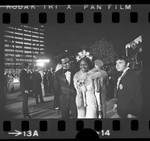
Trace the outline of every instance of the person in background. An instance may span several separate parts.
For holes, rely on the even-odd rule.
[[[107,72],[103,70],[103,61],[101,60],[96,60],[94,62],[95,66],[91,71],[90,69],[89,73],[92,72],[93,74],[93,76],[94,80],[93,78],[95,85],[95,94],[97,99],[98,107],[98,111],[100,112],[99,115],[100,118],[106,118],[106,114],[107,102],[106,104],[107,97],[108,81],[108,76]]]
[[[48,74],[48,89],[50,93],[53,93],[54,89],[53,86],[54,88],[53,83],[53,74],[52,67],[48,72],[47,76]]]
[[[59,96],[57,92],[57,87],[56,89],[55,84],[56,80],[55,82],[56,78],[56,72],[60,70],[61,68],[62,70],[62,64],[59,62],[58,62],[54,70],[53,78],[55,79],[53,79],[54,81],[53,85],[54,83],[54,108],[57,110],[59,110]]]
[[[33,73],[32,72],[32,77],[33,91],[35,95],[36,104],[39,104],[39,99],[40,97],[40,102],[43,103],[44,101],[42,94],[42,90],[41,85],[42,79],[37,66],[35,66],[35,69]]]
[[[43,74],[43,82],[45,94],[48,92],[48,71],[44,71]]]
[[[132,118],[139,117],[141,116],[142,108],[142,102],[141,81],[142,78],[133,70],[132,71],[129,67],[129,63],[128,58],[124,57],[119,57],[116,62],[116,67],[117,71],[121,72],[121,76],[118,78],[117,85],[117,102],[114,106],[114,110],[117,110],[119,117],[124,118]]]
[[[110,72],[109,70],[108,72],[109,81],[108,90],[108,98],[107,96],[108,99],[107,100],[114,98],[116,98],[116,88],[117,80],[119,76],[119,73],[116,69],[115,65],[111,66]]]
[[[8,90],[8,73],[5,69],[4,74],[4,83],[5,91],[7,94]]]
[[[28,93],[29,95],[30,91],[31,86],[29,82],[31,81],[29,71],[28,73],[29,68],[29,64],[27,63],[23,63],[23,67],[22,65],[23,68],[20,73],[20,87],[23,98],[22,108],[22,112],[25,119],[28,119],[32,117],[29,115],[28,102],[28,96],[29,98]]]
[[[42,95],[44,98],[45,94],[45,91],[43,82],[44,80],[44,75],[43,68],[39,67],[38,70],[39,74],[40,73],[42,80],[41,85],[42,91]]]

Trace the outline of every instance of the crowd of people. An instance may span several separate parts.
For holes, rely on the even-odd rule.
[[[36,104],[43,103],[44,103],[44,98],[43,98],[47,92],[49,93],[53,93],[53,74],[52,70],[44,71],[39,67],[37,66],[35,66],[33,70],[29,69],[29,64],[27,63],[23,63],[22,70],[20,73],[20,88],[23,98],[22,111],[24,118],[31,118],[30,113],[29,115],[28,102],[28,98],[30,97],[34,97],[35,99]]]
[[[15,72],[13,72],[5,70],[4,73],[4,87],[5,93],[11,92],[9,93],[14,92],[14,90],[13,83],[16,78],[18,81],[19,77]]]
[[[57,65],[53,74],[51,71],[45,72],[43,84],[44,84],[45,91],[54,92],[54,105],[55,109],[60,111],[62,118],[79,118],[83,119],[88,118],[107,118],[106,115],[108,93],[112,93],[116,98],[117,100],[113,108],[114,112],[116,110],[120,118],[133,118],[141,116],[142,106],[142,99],[141,86],[142,80],[141,73],[142,72],[138,73],[130,68],[130,64],[126,57],[121,57],[116,60],[116,64],[114,68],[112,68],[111,72],[104,70],[104,65],[102,60],[94,60],[94,61],[87,57],[83,57],[78,60],[78,65],[73,67],[71,61],[66,54],[61,56],[61,63]],[[28,98],[31,89],[35,95],[36,103],[44,102],[42,94],[42,90],[41,85],[42,79],[39,68],[35,67],[34,72],[33,70],[32,75],[29,70],[29,65],[26,63],[24,63],[23,68],[20,74],[20,82],[21,90],[23,97],[23,116],[26,118],[31,118],[28,108]]]

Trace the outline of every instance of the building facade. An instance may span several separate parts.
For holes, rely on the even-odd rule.
[[[35,60],[38,55],[43,55],[45,51],[44,36],[44,26],[40,25],[35,27],[23,25],[19,26],[21,27],[17,27],[7,26],[4,32],[4,57],[5,69],[10,71],[13,72],[19,73],[23,62],[27,62],[31,65],[33,65]]]

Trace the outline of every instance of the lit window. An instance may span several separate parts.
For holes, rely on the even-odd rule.
[[[14,36],[4,35],[4,37],[9,38],[14,38]]]
[[[19,44],[23,44],[23,42],[15,41],[15,43]]]
[[[37,34],[39,34],[39,32],[36,32],[32,31],[32,33]]]
[[[16,35],[23,35],[23,33],[15,32]]]
[[[31,53],[33,52],[29,51],[24,51],[24,53],[32,54]]]
[[[24,61],[24,59],[17,59],[15,60],[19,62]]]
[[[15,35],[15,39],[23,40],[24,39],[20,37],[16,37]]]
[[[33,56],[31,55],[27,55],[25,56],[31,58]]]
[[[44,35],[44,33],[40,33],[40,35]]]
[[[14,32],[10,31],[4,31],[8,33],[14,34]]]
[[[24,46],[25,49],[32,49],[32,47]]]
[[[17,48],[22,48],[22,46],[16,45],[14,46]]]
[[[40,44],[41,47],[45,46],[43,45],[45,44]]]
[[[37,38],[39,38],[39,36],[32,35],[32,37]]]
[[[24,25],[25,28],[30,28],[31,29],[33,27],[27,26]]]
[[[40,43],[44,43],[44,41],[40,40]]]
[[[44,29],[39,29],[40,31],[44,31]]]
[[[6,58],[6,61],[14,61],[14,59],[12,58]]]
[[[39,40],[36,40],[32,39],[33,42],[39,42]]]
[[[14,52],[14,49],[5,49],[6,52]]]
[[[14,55],[15,54],[10,54],[6,53],[5,56],[8,57],[8,56],[13,57]]]
[[[29,30],[25,30],[23,31],[31,33],[31,31]]]
[[[38,30],[38,28],[34,28],[32,29]]]
[[[5,47],[9,47],[9,44],[4,44]]]
[[[38,48],[34,47],[33,48],[34,50],[38,50]]]
[[[17,28],[17,30],[22,31],[22,29],[21,28]]]
[[[8,28],[13,29],[15,28],[9,26]]]
[[[24,34],[24,36],[26,36],[30,37],[32,36],[28,34]]]
[[[28,38],[24,38],[24,40],[30,41],[32,40]]]
[[[32,44],[28,42],[24,42],[25,45],[30,45]]]
[[[39,49],[42,50],[44,50],[44,48]]]
[[[40,36],[40,39],[44,39],[44,37]]]
[[[17,52],[20,53],[18,52],[23,53],[23,50],[15,50],[15,52]]]

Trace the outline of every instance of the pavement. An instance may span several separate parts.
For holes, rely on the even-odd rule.
[[[54,95],[49,93],[45,93],[47,94],[43,97],[45,102],[43,103],[39,103],[37,106],[36,103],[35,98],[29,97],[28,104],[30,113],[34,120],[35,119],[54,119],[61,118],[61,115],[59,111],[54,109]],[[22,98],[21,93],[22,92],[18,91],[14,93],[7,93],[6,96],[6,103],[5,107],[8,112],[13,112],[14,117],[13,118],[17,119],[21,119],[23,118],[22,113]],[[118,118],[117,112],[113,111],[113,107],[116,100],[117,99],[113,98],[107,101],[107,105],[106,118]]]

